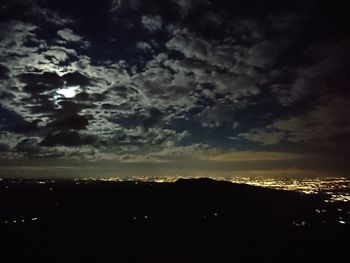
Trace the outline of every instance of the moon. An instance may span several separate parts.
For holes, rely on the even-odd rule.
[[[56,90],[56,93],[64,97],[65,98],[72,98],[77,94],[80,87],[81,86],[69,86],[71,87],[67,87]]]

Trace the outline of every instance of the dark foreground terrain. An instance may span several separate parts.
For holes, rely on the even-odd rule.
[[[325,203],[322,196],[311,196],[290,192],[279,191],[204,179],[180,180],[174,183],[110,182],[65,181],[39,182],[20,180],[15,181],[5,180],[0,181],[0,262],[174,262],[348,262],[350,247],[350,210],[349,203]]]

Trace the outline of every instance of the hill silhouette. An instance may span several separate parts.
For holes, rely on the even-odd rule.
[[[2,257],[9,257],[9,262],[120,262],[301,262],[332,261],[346,255],[349,248],[349,225],[342,225],[338,223],[337,209],[334,205],[325,203],[322,196],[313,196],[292,192],[281,191],[208,179],[182,179],[172,183],[136,182],[116,182],[62,181],[39,183],[23,180],[16,183],[4,180],[0,183],[1,239],[2,243],[1,252]],[[344,203],[341,211],[348,211],[349,205]],[[323,214],[316,211],[328,211]]]

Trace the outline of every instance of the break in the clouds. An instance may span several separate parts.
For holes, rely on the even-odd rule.
[[[5,166],[29,165],[31,160],[45,160],[45,167],[70,159],[78,162],[109,162],[110,166],[123,167],[121,172],[125,173],[141,164],[152,164],[140,170],[155,169],[153,164],[158,164],[160,173],[179,170],[190,175],[208,172],[272,169],[309,169],[324,172],[331,167],[345,175],[349,169],[346,160],[350,153],[349,84],[348,69],[350,65],[349,11],[345,6],[325,1],[273,1],[255,0],[228,2],[205,0],[130,1],[116,0],[90,1],[7,1],[1,2],[0,11],[0,139],[1,162]],[[319,165],[320,159],[329,165]]]

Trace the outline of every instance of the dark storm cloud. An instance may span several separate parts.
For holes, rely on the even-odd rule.
[[[38,129],[38,123],[41,121],[37,120],[35,120],[29,123],[27,121],[20,125],[18,125],[8,130],[17,133],[30,134],[35,133]]]
[[[56,120],[52,122],[47,124],[47,127],[54,128],[58,130],[64,130],[73,129],[77,130],[84,129],[88,126],[88,120],[86,117],[77,115],[71,115],[61,120]]]
[[[46,115],[54,113],[57,108],[57,105],[49,99],[52,97],[48,95],[43,95],[34,93],[34,94],[29,96],[22,99],[21,98],[21,102],[25,104],[23,107],[26,112],[26,113],[23,114],[24,119],[25,118],[37,116],[39,118],[40,113],[41,114],[45,114]]]
[[[2,117],[0,131],[6,132],[4,142],[12,151],[34,156],[48,155],[57,156],[93,156],[97,158],[112,158],[110,152],[131,156],[165,149],[169,151],[178,144],[192,145],[196,143],[204,143],[210,147],[262,148],[275,146],[288,151],[291,144],[317,144],[321,141],[335,149],[348,135],[349,120],[345,117],[348,107],[345,102],[348,97],[349,40],[347,31],[348,25],[346,11],[322,1],[278,1],[250,0],[246,1],[172,0],[165,1],[153,0],[142,1],[105,0],[98,2],[73,1],[67,4],[62,1],[6,1],[1,10],[0,29],[0,92]]]
[[[36,94],[37,93],[42,93],[46,91],[52,90],[63,85],[63,82],[59,76],[55,73],[47,72],[45,72],[41,74],[29,73],[21,74],[18,79],[26,84],[27,85],[22,88],[27,92]]]
[[[132,0],[128,1],[124,0],[112,0],[111,3],[110,8],[110,12],[124,11],[129,9],[134,10],[138,10],[140,7],[142,2],[139,0]]]
[[[159,110],[156,108],[151,108],[149,109],[143,112],[143,110],[133,114],[129,115],[121,115],[113,117],[110,120],[125,128],[130,129],[140,127],[144,128],[146,131],[160,123],[163,113]],[[109,107],[105,106],[104,108],[109,108],[113,105],[109,105]]]
[[[18,143],[15,147],[15,151],[16,150],[20,152],[25,152],[26,154],[33,155],[40,153],[40,148],[38,144],[38,140],[34,139],[24,139]]]
[[[10,76],[8,76],[9,72],[9,69],[5,66],[1,64],[0,65],[0,79],[6,79]]]
[[[29,20],[41,23],[50,23],[54,25],[58,25],[60,26],[73,23],[72,19],[68,17],[64,17],[60,15],[57,11],[42,6],[42,1],[32,0],[4,0],[1,7],[3,14],[3,19],[7,19],[20,18],[24,20]]]
[[[293,62],[298,66],[287,64],[283,67],[270,71],[266,78],[261,84],[263,86],[268,86],[278,99],[282,105],[290,105],[306,98],[313,98],[320,95],[331,94],[337,92],[344,93],[349,82],[345,72],[349,63],[350,51],[348,47],[349,39],[347,38],[339,42],[329,41],[312,45],[296,57]]]
[[[86,86],[90,84],[90,80],[85,76],[82,74],[78,72],[72,72],[66,74],[62,77],[65,82],[66,80],[66,85],[69,86],[78,86],[76,85],[82,86]]]
[[[210,1],[202,0],[172,0],[173,2],[177,4],[182,16],[186,16],[189,12],[190,10],[195,8],[199,5],[204,3],[205,4],[209,2]]]
[[[0,127],[2,131],[8,131],[16,133],[20,133],[29,134],[34,132],[38,129],[37,128],[38,121],[28,122],[23,119],[23,117],[14,112],[10,110],[5,109],[0,106],[0,115],[1,113]]]
[[[10,148],[7,144],[1,143],[0,144],[0,152],[5,152],[10,150]]]
[[[87,145],[92,144],[96,142],[96,138],[94,136],[82,135],[75,131],[63,131],[56,133],[52,134],[48,134],[41,143],[41,145],[49,147],[58,146],[56,145],[69,146],[76,146]]]
[[[325,96],[316,101],[314,108],[304,113],[287,118],[275,120],[274,122],[263,129],[253,132],[245,133],[240,135],[248,139],[265,144],[276,144],[284,140],[289,142],[302,143],[319,147],[330,147],[338,151],[338,146],[342,145],[343,149],[347,151],[350,149],[347,141],[343,139],[350,136],[350,125],[348,117],[350,110],[347,100],[337,95],[333,96]]]
[[[143,126],[146,128],[144,129],[148,129],[154,126],[161,121],[161,118],[163,114],[162,112],[155,108],[151,108],[149,111],[149,114],[145,120],[143,120]]]

